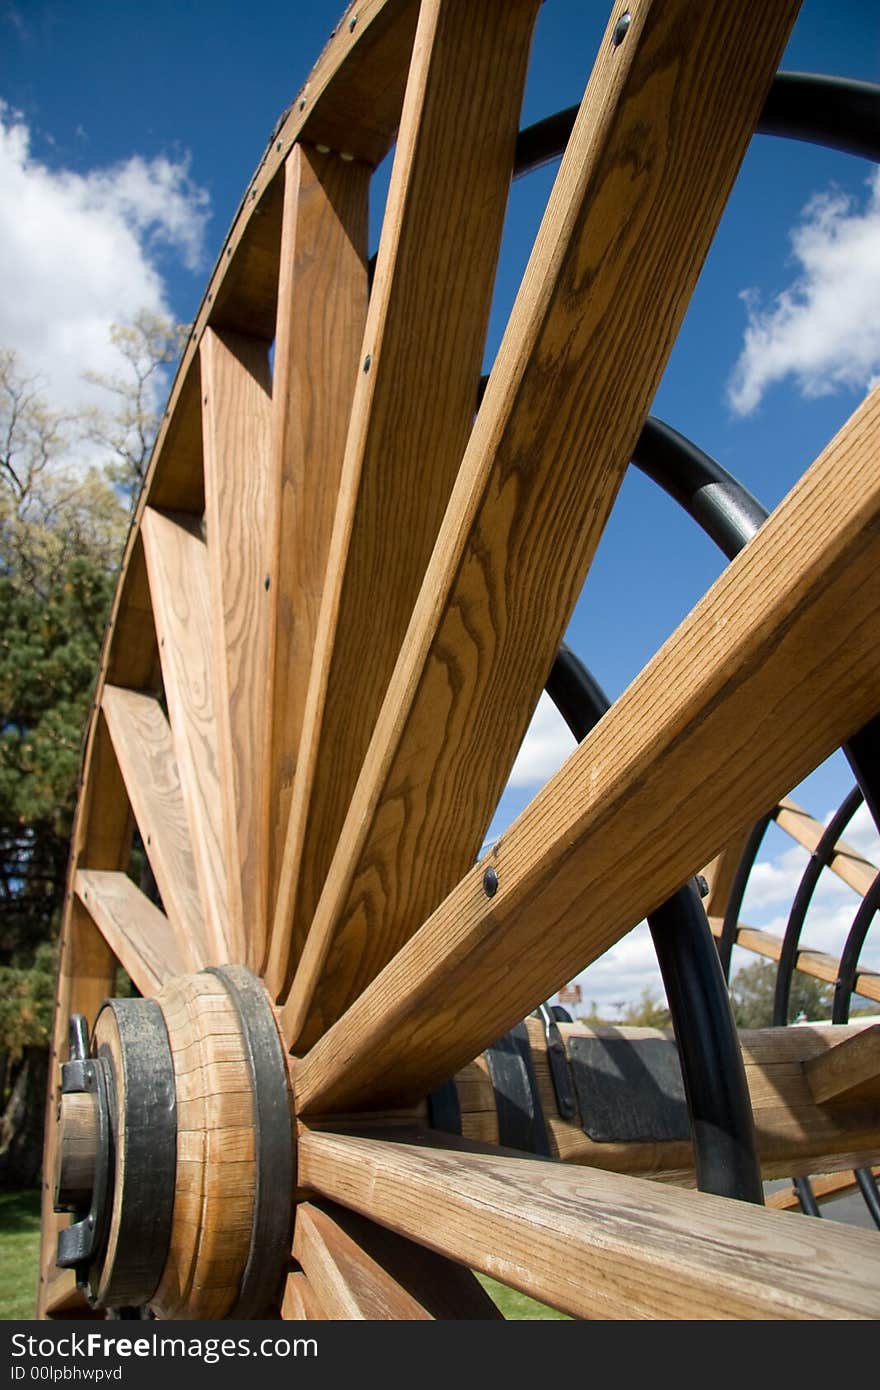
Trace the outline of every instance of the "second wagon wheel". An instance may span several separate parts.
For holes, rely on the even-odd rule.
[[[65,916],[54,1048],[66,1068],[50,1116],[40,1309],[52,1317],[95,1308],[149,1307],[159,1316],[491,1316],[470,1269],[480,1269],[578,1316],[856,1316],[876,1311],[876,1258],[860,1232],[827,1230],[705,1194],[470,1146],[424,1129],[424,1097],[655,908],[880,706],[876,651],[879,476],[872,462],[880,400],[875,391],[742,554],[484,862],[472,865],[577,598],[798,7],[643,0],[615,6],[479,413],[473,414],[536,0],[475,6],[468,0],[375,0],[348,11],[258,168],[211,282],[176,382],[125,558],[90,727]],[[375,277],[368,291],[366,228],[370,173],[397,139]],[[128,871],[135,824],[158,890],[151,898]],[[112,1001],[118,961],[144,997]],[[772,757],[749,756],[756,730]]]

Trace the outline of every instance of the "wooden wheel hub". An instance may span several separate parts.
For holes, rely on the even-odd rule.
[[[156,1000],[111,999],[99,1011],[88,1051],[80,1044],[62,1070],[55,1206],[74,1213],[74,1222],[59,1235],[58,1264],[74,1269],[93,1306],[148,1305],[160,1317],[261,1316],[277,1298],[291,1245],[292,1122],[285,1057],[266,990],[245,968],[228,966],[171,980]],[[71,1031],[85,1041],[82,1026]]]

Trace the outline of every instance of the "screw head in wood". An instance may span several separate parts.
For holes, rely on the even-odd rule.
[[[497,872],[492,866],[485,870],[483,877],[483,889],[486,896],[491,898],[496,894],[499,884]]]
[[[369,372],[371,365],[371,355],[367,354],[364,359],[363,366],[363,372],[365,373]]]
[[[349,31],[353,32],[356,26],[358,18],[357,13],[350,18],[349,24]]]
[[[613,32],[612,41],[614,46],[618,46],[622,43],[631,24],[632,16],[628,10],[620,17]]]

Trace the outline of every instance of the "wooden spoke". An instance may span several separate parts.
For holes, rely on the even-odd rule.
[[[724,918],[737,870],[751,831],[751,826],[743,827],[703,871],[709,886],[709,893],[704,903],[707,914],[710,918],[716,916],[721,924]]]
[[[195,943],[177,935],[168,919],[136,886],[128,876],[120,872],[79,869],[75,879],[75,892],[142,996],[152,996],[174,975],[200,968],[204,962],[193,948]]]
[[[265,820],[269,914],[273,910],[287,823],[347,428],[356,377],[367,306],[367,226],[369,170],[366,164],[297,144],[284,167],[284,201],[273,381],[273,435],[271,513],[269,525],[269,644],[266,734]]]
[[[213,673],[214,705],[227,901],[236,930],[239,957],[259,969],[265,945],[266,883],[261,840],[269,569],[266,536],[269,496],[271,401],[267,347],[262,341],[208,329],[202,341],[200,353],[203,411],[207,557],[213,625]],[[188,552],[201,544],[185,531],[179,533]],[[193,659],[187,652],[187,670]]]
[[[876,1318],[880,1251],[869,1232],[808,1222],[794,1223],[785,1215],[619,1175],[526,1158],[471,1152],[463,1140],[453,1149],[324,1133],[304,1133],[299,1144],[299,1182],[395,1231],[581,1318]]]
[[[142,530],[160,649],[165,694],[189,831],[189,838],[213,960],[227,960],[232,941],[243,951],[240,883],[235,875],[228,875],[218,757],[218,694],[212,647],[212,611],[207,549],[195,518],[171,516],[149,508],[143,517]]]
[[[475,6],[468,0],[427,0],[422,4],[357,378],[297,765],[269,962],[269,981],[279,991],[287,981],[303,942],[463,453],[472,420],[513,157],[526,59],[537,6],[534,0],[515,0],[505,5]]]
[[[877,867],[841,839],[836,845],[828,863],[828,868],[862,896],[867,892],[877,872]],[[777,825],[811,853],[815,850],[826,828],[789,798],[783,798],[774,816]]]
[[[282,1303],[281,1317],[286,1320],[324,1320],[327,1316],[323,1311],[305,1275],[299,1272],[294,1272],[287,1277]]]
[[[795,3],[760,9],[727,3],[701,9],[667,2],[634,6],[625,42],[615,46],[608,33],[597,60],[476,425],[336,852],[285,1017],[287,1035],[300,1051],[315,1040],[381,969],[473,862],[562,637],[746,146],[796,9]]]
[[[880,616],[879,386],[663,647],[481,863],[474,861],[603,531],[795,15],[797,1],[628,0],[614,9],[480,408],[479,381],[537,0],[363,0],[350,7],[272,139],[247,190],[193,326],[136,511],[96,682],[67,880],[48,1096],[39,1315],[92,1316],[57,1260],[61,1201],[99,1208],[88,1280],[108,1307],[142,1305],[161,1318],[409,1319],[498,1318],[476,1275],[484,1273],[579,1317],[866,1318],[880,1314],[880,1252],[869,1233],[789,1216],[700,1192],[685,1095],[695,1095],[686,1003],[675,1006],[681,1089],[672,1032],[565,1024],[529,1014],[707,864],[709,925],[718,934],[749,828],[768,814],[811,854],[825,830],[786,793],[880,711],[877,639]],[[741,1033],[743,1117],[736,1134],[758,1180],[880,1164],[880,1024],[869,1020]],[[371,175],[397,141],[372,289],[366,266]],[[874,881],[869,861],[840,839],[828,867],[858,893]],[[130,871],[135,826],[157,882],[154,903]],[[833,982],[841,963],[802,946],[796,968]],[[737,942],[779,960],[781,940],[740,923]],[[55,1119],[72,1012],[77,1054]],[[854,987],[880,1003],[880,972],[860,969]],[[144,998],[113,998],[120,965]],[[722,998],[713,1023],[736,1055]],[[833,1175],[816,1183],[819,1196],[845,1190]],[[105,1153],[113,1176],[101,1209]]]
[[[835,957],[802,945],[798,949],[795,959],[795,970],[831,984],[835,983],[839,975],[839,962]],[[736,929],[735,943],[769,960],[779,960],[782,952],[782,939],[772,933],[740,923]],[[880,1002],[880,973],[866,968],[862,968],[856,971],[854,993]],[[723,917],[709,917],[710,925],[715,935],[720,938],[723,927]]]
[[[201,951],[206,949],[202,907],[169,725],[156,697],[107,685],[103,690],[102,709],[131,805],[166,913],[179,937],[197,943]]]
[[[380,1104],[390,1091],[398,1101],[427,1092],[579,971],[666,898],[731,837],[729,789],[734,780],[739,824],[755,818],[868,719],[880,700],[874,633],[878,617],[880,479],[873,464],[880,416],[880,389],[876,389],[644,671],[491,852],[499,890],[490,898],[483,889],[484,863],[473,868],[422,929],[297,1068],[297,1090],[303,1111]],[[757,738],[773,754],[757,760],[749,754]],[[674,821],[677,835],[670,841],[663,828]],[[475,994],[475,977],[491,986]]]
[[[293,1252],[328,1319],[383,1319],[415,1320],[461,1318],[499,1318],[496,1307],[469,1270],[422,1249],[367,1220],[341,1208],[304,1204],[298,1208]]]

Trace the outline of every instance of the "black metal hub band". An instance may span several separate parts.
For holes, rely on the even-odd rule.
[[[286,1060],[269,1000],[261,983],[243,966],[227,965],[211,968],[227,988],[238,1010],[251,1071],[256,1165],[256,1181],[253,1222],[248,1256],[236,1303],[226,1316],[230,1318],[249,1319],[267,1316],[277,1295],[289,1262],[293,1229],[294,1145]]]

